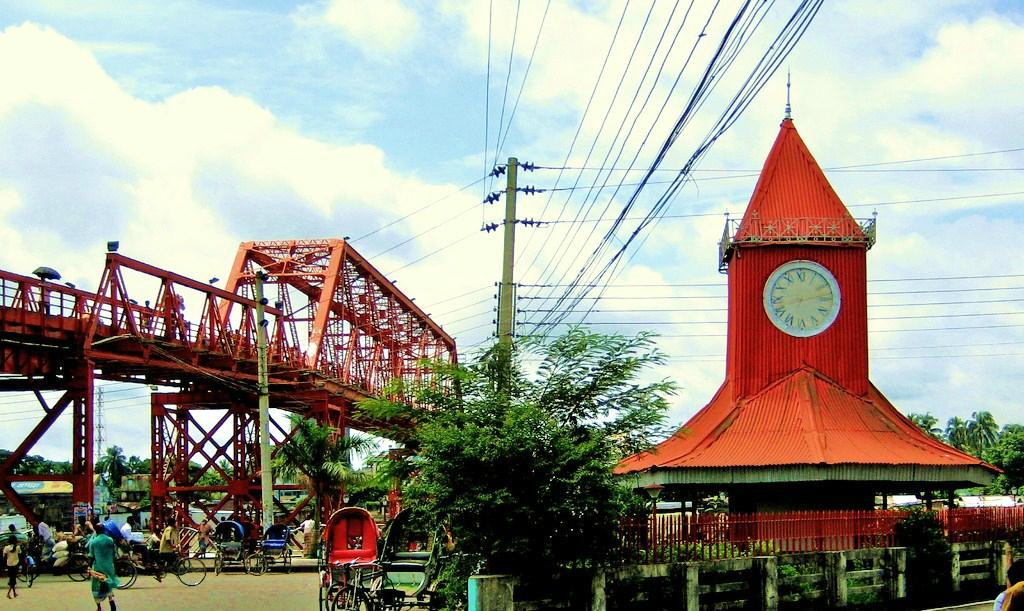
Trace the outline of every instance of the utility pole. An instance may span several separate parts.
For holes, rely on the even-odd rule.
[[[102,386],[96,385],[95,419],[94,450],[93,465],[102,458],[103,454],[104,436],[104,397]],[[98,501],[94,492],[94,498],[89,501],[98,507],[109,501],[109,495],[100,495]],[[120,482],[108,482],[107,492],[110,493],[110,487],[120,486]],[[107,477],[101,478],[105,481]],[[97,486],[97,491],[101,490]]]
[[[104,396],[102,386],[97,385],[96,391],[97,393],[96,407],[95,432],[94,436],[95,442],[94,454],[95,456],[94,461],[102,457],[104,441],[104,422],[103,418],[104,412]]]
[[[505,198],[505,204],[503,262],[502,280],[499,289],[498,324],[498,337],[499,345],[505,347],[511,347],[514,328],[515,302],[514,270],[516,209],[517,177],[518,159],[510,156],[506,167],[507,179]]]
[[[262,527],[265,529],[274,523],[273,504],[273,484],[269,427],[269,403],[268,358],[267,354],[268,346],[267,330],[268,322],[265,318],[265,306],[267,302],[264,296],[263,285],[267,277],[265,272],[256,272],[255,288],[256,298],[258,376],[258,395],[260,438],[261,488],[262,518]]]

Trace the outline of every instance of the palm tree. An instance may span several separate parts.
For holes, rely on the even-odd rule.
[[[967,422],[958,417],[948,419],[945,433],[949,444],[958,449],[965,451],[970,449],[971,441],[968,429]]]
[[[938,425],[939,423],[936,417],[929,412],[923,414],[915,413],[908,414],[908,418],[921,429],[929,435],[939,440],[943,440],[943,431]]]
[[[95,464],[95,469],[100,475],[108,489],[112,491],[120,488],[122,477],[129,474],[128,460],[120,446],[107,446],[104,455],[97,460]]]
[[[322,521],[323,498],[340,494],[346,486],[358,480],[361,475],[352,468],[350,458],[352,454],[365,454],[376,446],[369,437],[339,434],[336,429],[328,425],[322,425],[312,419],[293,414],[290,418],[294,435],[279,448],[275,467],[284,478],[301,475],[314,500],[314,541],[319,541],[319,528]]]
[[[994,445],[998,441],[999,435],[999,426],[990,412],[986,411],[978,411],[972,413],[971,420],[967,421],[968,436],[976,454],[980,456],[983,451]]]

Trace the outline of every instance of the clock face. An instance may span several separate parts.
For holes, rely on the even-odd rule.
[[[810,337],[823,332],[836,320],[840,307],[840,291],[834,276],[824,267],[817,263],[805,260],[795,260],[782,265],[770,275],[764,287],[763,298],[764,309],[770,321],[780,330],[794,337]]]

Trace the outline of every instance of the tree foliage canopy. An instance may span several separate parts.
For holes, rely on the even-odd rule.
[[[613,478],[612,469],[623,456],[648,446],[654,437],[662,433],[668,397],[675,389],[669,381],[639,382],[646,368],[663,360],[647,333],[630,339],[575,330],[549,343],[525,343],[512,352],[498,346],[469,366],[437,365],[433,381],[406,390],[416,407],[376,398],[360,405],[375,418],[401,417],[418,422],[407,444],[413,455],[396,470],[414,474],[404,487],[405,503],[431,524],[446,524],[457,542],[459,560],[450,577],[462,583],[452,590],[465,589],[465,577],[474,572],[544,572],[601,562],[614,546],[613,536],[625,492]],[[541,360],[534,376],[523,374],[522,362]]]
[[[113,445],[105,448],[104,454],[95,462],[95,470],[101,477],[108,489],[112,491],[120,488],[122,479],[126,475],[130,474],[128,459],[120,446]]]
[[[1004,470],[1004,473],[997,478],[993,485],[996,491],[1004,493],[1013,493],[1024,486],[1024,427],[1017,426],[1012,428],[1008,427],[999,438],[998,442],[986,452],[985,457],[988,462]]]
[[[322,520],[323,499],[328,496],[340,494],[346,485],[360,477],[352,467],[351,455],[365,453],[374,447],[372,440],[365,436],[345,435],[328,425],[321,424],[312,419],[293,414],[290,419],[294,433],[289,440],[280,446],[274,467],[276,472],[284,477],[301,476],[314,498],[317,529]]]

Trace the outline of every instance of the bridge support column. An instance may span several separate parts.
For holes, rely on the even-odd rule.
[[[85,503],[91,506],[94,504],[94,413],[93,409],[94,387],[93,367],[91,361],[85,359],[79,366],[75,367],[70,377],[70,386],[68,393],[72,395],[72,448],[71,465],[73,490],[72,495],[72,503]]]
[[[187,525],[193,522],[188,512],[198,509],[209,517],[220,511],[229,511],[258,521],[261,512],[260,461],[257,412],[250,403],[221,393],[155,393],[151,399],[152,429],[151,497],[155,524],[160,525],[177,514]],[[276,447],[287,438],[287,431],[271,419],[271,438]],[[300,486],[276,484],[275,490],[294,490]],[[304,504],[293,510],[285,519],[289,522]],[[285,508],[277,503],[278,512],[284,512]]]

